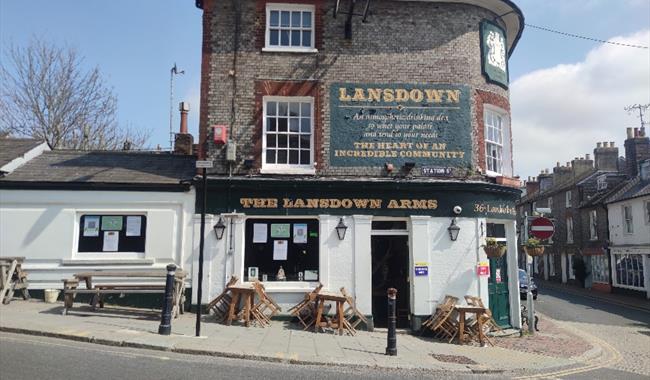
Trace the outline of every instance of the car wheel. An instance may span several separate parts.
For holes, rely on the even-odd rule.
[[[533,300],[537,300],[537,294],[534,294],[533,296]]]

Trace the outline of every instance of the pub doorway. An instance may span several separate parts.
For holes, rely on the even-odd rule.
[[[410,284],[408,232],[405,221],[372,221],[373,230],[371,240],[372,272],[372,311],[374,327],[387,328],[387,289],[392,287],[398,289],[396,311],[398,328],[408,328],[410,324]]]

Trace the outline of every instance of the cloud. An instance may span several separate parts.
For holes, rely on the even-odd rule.
[[[629,115],[623,108],[631,104],[650,104],[650,53],[648,49],[638,49],[605,44],[591,50],[580,63],[562,64],[526,74],[514,81],[511,87],[512,123],[516,173],[524,177],[537,175],[540,169],[553,167],[556,161],[564,163],[578,156],[593,152],[597,142],[614,140],[620,148],[620,155],[624,155],[623,145],[626,127],[640,127],[638,115]],[[650,30],[643,30],[628,36],[616,37],[609,41],[646,46],[650,45]]]

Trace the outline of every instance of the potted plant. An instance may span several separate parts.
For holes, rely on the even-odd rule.
[[[486,244],[482,246],[486,254],[490,258],[498,258],[503,256],[506,251],[506,247],[498,244],[497,240],[493,238],[486,238]]]
[[[524,249],[528,255],[533,256],[539,256],[543,255],[545,248],[541,243],[541,241],[535,238],[530,238],[525,242],[524,247]]]

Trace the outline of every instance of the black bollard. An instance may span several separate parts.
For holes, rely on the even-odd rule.
[[[387,303],[388,307],[388,331],[387,340],[386,355],[395,356],[397,355],[396,342],[396,302],[397,290],[394,288],[389,288],[387,292],[388,299]]]
[[[161,322],[159,328],[159,335],[171,335],[171,318],[173,297],[173,293],[174,283],[175,277],[176,265],[170,263],[167,267],[167,272],[165,292],[162,310],[161,315]]]

